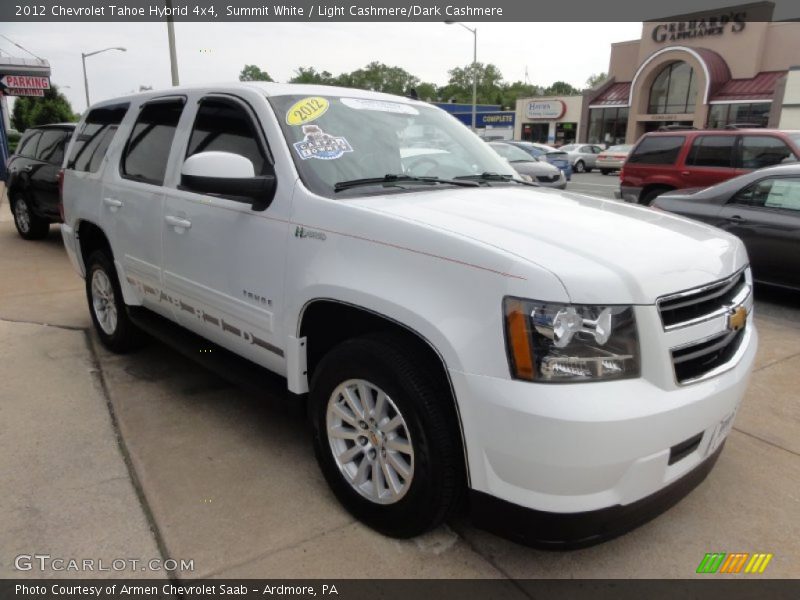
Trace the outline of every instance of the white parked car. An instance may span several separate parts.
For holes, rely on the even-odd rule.
[[[723,231],[646,208],[527,186],[489,146],[445,112],[420,101],[352,89],[270,83],[238,83],[150,92],[95,104],[85,114],[67,151],[63,177],[63,240],[74,268],[85,278],[88,304],[100,341],[114,352],[133,350],[144,330],[192,353],[209,366],[254,383],[266,370],[285,377],[289,401],[308,406],[319,465],[340,502],[363,522],[390,536],[413,536],[442,523],[466,492],[476,524],[527,543],[560,548],[587,545],[620,534],[653,516],[700,482],[716,461],[747,385],[756,350],[749,263],[742,242]]]
[[[586,172],[591,172],[596,166],[597,157],[603,150],[600,146],[589,144],[570,144],[559,147],[559,150],[566,152],[575,172],[581,173]]]

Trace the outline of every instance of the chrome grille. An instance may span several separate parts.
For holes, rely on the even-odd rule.
[[[750,293],[750,287],[746,280],[744,269],[729,278],[704,286],[669,295],[659,299],[657,304],[664,329],[667,331],[692,325],[724,315],[734,306],[741,304]]]
[[[733,359],[745,336],[745,330],[741,329],[737,331],[724,332],[711,338],[678,348],[673,349],[671,353],[677,383],[685,384],[709,377],[718,370],[723,370]]]
[[[552,183],[558,181],[560,178],[560,173],[559,175],[545,176],[536,176],[536,178],[539,182],[546,183]]]

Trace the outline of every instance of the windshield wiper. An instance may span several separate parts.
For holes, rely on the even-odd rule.
[[[406,175],[388,174],[382,177],[357,179],[337,182],[334,186],[334,191],[338,192],[355,187],[371,185],[385,185],[403,183],[420,183],[433,185],[438,184],[447,184],[465,187],[476,187],[480,183],[459,179],[447,179],[435,177],[421,177]]]
[[[497,172],[483,172],[485,173],[459,176],[454,179],[458,180],[471,181],[479,183],[500,182],[511,182],[536,187],[540,187],[535,183],[525,181],[512,175],[496,173]]]

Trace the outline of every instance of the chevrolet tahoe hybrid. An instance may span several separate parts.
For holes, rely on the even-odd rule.
[[[651,209],[536,186],[521,180],[508,163],[453,117],[422,101],[351,89],[270,83],[239,83],[148,92],[95,104],[83,116],[66,154],[63,181],[64,242],[74,268],[85,278],[89,309],[101,343],[117,353],[134,349],[145,331],[177,345],[215,343],[215,361],[232,356],[248,367],[285,376],[288,400],[307,406],[318,464],[339,501],[363,522],[388,535],[408,538],[438,525],[466,500],[476,524],[519,541],[552,549],[584,546],[621,534],[675,503],[707,475],[720,453],[745,391],[756,351],[751,273],[743,243],[726,232]]]

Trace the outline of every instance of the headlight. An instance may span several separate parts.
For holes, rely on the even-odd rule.
[[[639,347],[633,307],[627,306],[601,306],[557,304],[507,297],[504,301],[505,333],[511,373],[514,378],[542,382],[575,382],[620,379],[638,377],[640,372]]]

